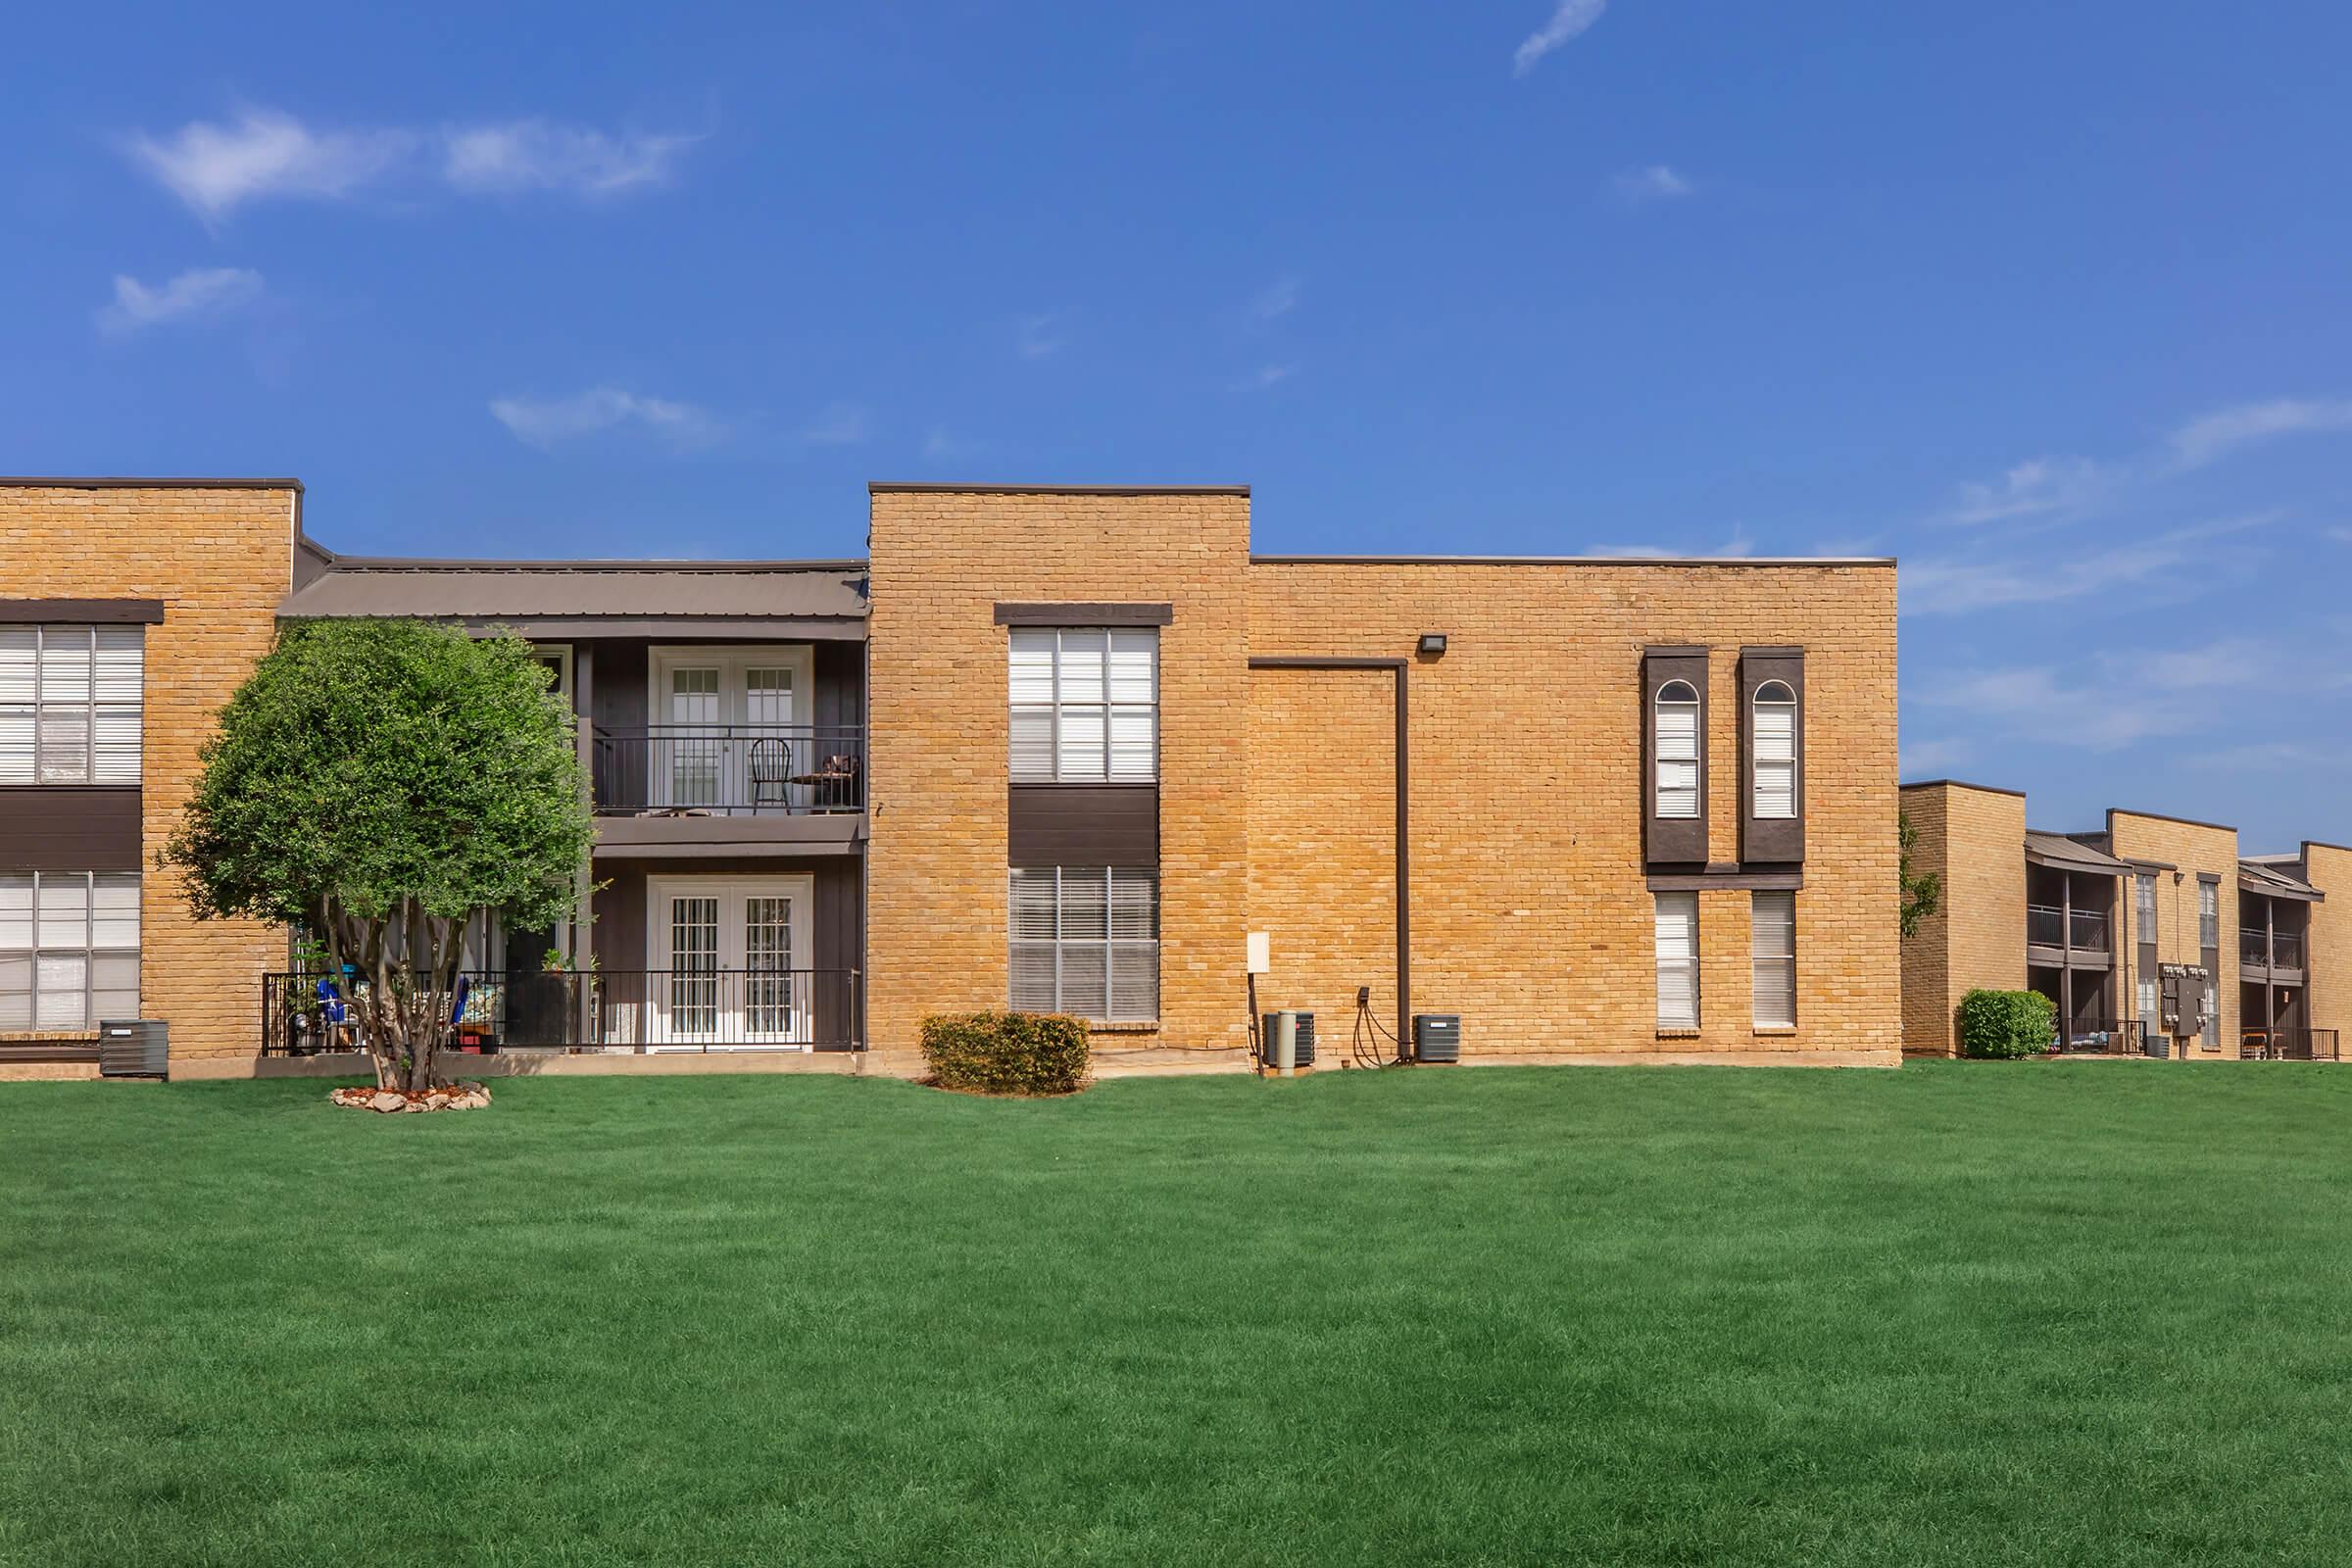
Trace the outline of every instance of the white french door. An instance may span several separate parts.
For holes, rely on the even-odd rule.
[[[808,721],[812,657],[807,646],[758,648],[655,648],[652,652],[652,707],[657,738],[650,763],[654,806],[723,810],[786,807],[794,787],[788,780],[813,766],[792,729]]]
[[[648,882],[648,976],[646,1048],[651,1051],[808,1048],[812,1039],[812,978],[808,959],[813,882],[807,876],[649,877]]]

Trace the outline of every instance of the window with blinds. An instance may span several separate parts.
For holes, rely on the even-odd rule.
[[[2148,873],[2138,873],[2135,877],[2135,908],[2136,942],[2143,944],[2154,944],[2158,939],[2155,876]]]
[[[1009,1006],[1016,1011],[1065,1014],[1105,1022],[1152,1022],[1158,1017],[1157,872],[1138,867],[1049,867],[1011,869],[1009,900]]]
[[[1796,977],[1793,892],[1758,892],[1752,894],[1751,922],[1752,1004],[1754,1025],[1761,1028],[1792,1028],[1796,1021]]]
[[[1794,691],[1785,682],[1774,680],[1759,686],[1751,705],[1751,747],[1753,769],[1751,814],[1758,819],[1792,819],[1796,816],[1797,703]]]
[[[1668,892],[1655,895],[1655,945],[1657,1027],[1662,1030],[1695,1030],[1699,1023],[1699,996],[1697,896],[1695,892]]]
[[[1659,687],[1655,701],[1655,814],[1662,819],[1694,819],[1699,816],[1700,752],[1699,699],[1696,690],[1687,682],[1676,680]]]
[[[1157,628],[1063,628],[1014,627],[1009,632],[1010,777],[1014,782],[1151,782],[1156,779]]]
[[[137,625],[0,625],[0,785],[135,785],[140,782],[143,692],[143,628]]]
[[[103,1018],[136,1018],[139,1014],[139,875],[135,872],[41,872],[0,873],[0,1030],[87,1031]]]
[[[2219,885],[2210,881],[2199,881],[2200,947],[2211,949],[2219,947]]]

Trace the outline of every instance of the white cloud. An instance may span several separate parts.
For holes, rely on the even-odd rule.
[[[2218,461],[2243,446],[2288,434],[2352,430],[2352,400],[2323,401],[2279,399],[2215,411],[2188,421],[2172,434],[2169,445],[2176,461],[2183,467],[2196,467]]]
[[[2016,465],[1994,481],[1964,484],[1956,501],[1936,519],[1950,524],[1973,526],[2033,516],[2075,514],[2111,495],[2123,477],[2116,471],[2091,460],[2076,457],[2043,457]]]
[[[1025,359],[1042,359],[1059,352],[1066,344],[1066,312],[1049,311],[1022,317],[1016,325],[1016,351]]]
[[[384,175],[412,150],[416,139],[410,132],[391,130],[317,132],[282,112],[247,109],[229,125],[193,122],[166,140],[137,135],[126,144],[131,157],[208,221],[221,219],[248,200],[287,196],[339,198]]]
[[[115,299],[96,313],[101,331],[120,337],[167,321],[217,315],[258,297],[264,283],[259,272],[244,269],[199,269],[181,272],[161,285],[152,288],[127,275],[118,274],[114,280]]]
[[[1544,58],[1575,38],[1598,21],[1605,9],[1606,0],[1559,0],[1548,22],[1521,42],[1514,53],[1514,74],[1524,76]]]
[[[1583,553],[1593,558],[1626,560],[1650,559],[1684,560],[1692,559],[1745,559],[1755,554],[1755,542],[1742,523],[1735,523],[1731,535],[1714,550],[1694,554],[1690,550],[1653,542],[1599,544],[1588,546]]]
[[[974,456],[984,451],[984,443],[952,433],[944,427],[934,426],[927,433],[921,448],[921,457],[927,462],[947,462]]]
[[[700,137],[674,134],[618,134],[532,119],[425,132],[404,127],[318,129],[276,109],[247,109],[227,124],[194,121],[163,138],[137,134],[123,144],[131,159],[211,223],[222,220],[245,203],[268,199],[337,199],[397,179],[441,181],[466,195],[552,188],[588,196],[608,195],[663,180],[678,155]]]
[[[1914,743],[1906,741],[1900,747],[1899,773],[1905,779],[1915,779],[1945,771],[1964,762],[1974,756],[1976,748],[1972,742],[1957,736]]]
[[[693,406],[669,400],[640,396],[612,387],[598,387],[564,399],[539,400],[515,397],[493,399],[489,411],[520,440],[543,449],[634,422],[680,448],[707,446],[724,437],[724,426],[708,413]]]
[[[2338,543],[2352,545],[2352,526],[2333,526],[2323,530],[2324,536]]]
[[[1252,300],[1250,308],[1251,316],[1261,320],[1275,319],[1291,312],[1298,304],[1302,285],[1299,279],[1292,277],[1278,280],[1260,291]]]
[[[595,129],[552,123],[537,118],[445,131],[442,175],[461,191],[487,193],[559,188],[591,195],[602,195],[666,179],[677,154],[701,138],[674,134],[609,135]]]
[[[1627,172],[1616,176],[1615,185],[1620,194],[1631,201],[1650,201],[1671,200],[1690,195],[1695,188],[1690,180],[1668,166],[1660,164]]]
[[[866,439],[869,433],[869,421],[865,410],[854,404],[836,402],[828,406],[802,433],[802,440],[814,445],[837,446],[857,444]]]
[[[2255,639],[2232,637],[2188,650],[2106,650],[2087,662],[2081,681],[2062,679],[2053,663],[1981,668],[1921,689],[1916,699],[1925,706],[1948,709],[1988,720],[2004,732],[2040,743],[2111,751],[2150,737],[2193,732],[2212,724],[2212,703],[2152,701],[2167,696],[2257,688],[2271,683],[2286,655],[2283,649]],[[2138,693],[2133,701],[2118,701],[2118,691]]]
[[[1999,562],[1978,554],[1904,564],[1898,584],[1901,612],[1907,615],[1974,612],[2026,605],[2055,603],[2168,576],[2181,577],[2212,555],[2203,542],[2261,526],[2275,520],[2275,514],[2263,514],[2181,529],[2104,548],[2073,551],[2046,543],[2028,544],[2026,558]],[[2203,586],[2211,583],[2208,571],[2196,579]]]
[[[1251,385],[1260,388],[1267,388],[1294,377],[1299,368],[1296,364],[1278,363],[1261,366],[1251,376]]]

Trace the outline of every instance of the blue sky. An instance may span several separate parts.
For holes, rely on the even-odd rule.
[[[1298,551],[1891,553],[1903,559],[1904,770],[2026,787],[2036,826],[2092,827],[2107,803],[2238,823],[2254,851],[2352,832],[2352,206],[2346,186],[2352,9],[2329,5],[1520,0],[1388,5],[859,4],[710,8],[36,7],[14,19],[0,168],[0,470],[297,474],[309,483],[313,532],[346,551],[530,555],[836,555],[861,550],[866,478],[1247,479],[1261,549]]]

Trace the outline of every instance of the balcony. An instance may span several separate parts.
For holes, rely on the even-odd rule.
[[[2241,928],[2241,967],[2254,970],[2301,970],[2303,966],[2302,935],[2298,932],[2278,931],[2274,933],[2254,928]]]
[[[740,1051],[861,1051],[862,973],[854,969],[711,969],[470,973],[465,974],[454,1046],[464,1053],[705,1053]],[[365,980],[344,977],[333,999],[320,995],[321,974],[287,972],[264,977],[263,1056],[306,1055],[365,1051]]]
[[[630,727],[595,726],[591,736],[594,809],[608,815],[753,816],[844,814],[865,809],[865,731],[862,725],[667,724]]]
[[[2030,947],[2103,955],[2110,953],[2107,917],[2102,912],[2078,908],[2070,911],[2059,906],[2029,905],[2027,941]]]
[[[2280,1026],[2269,1029],[2248,1029],[2241,1032],[2240,1059],[2298,1060],[2341,1060],[2338,1031],[2334,1030]]]

